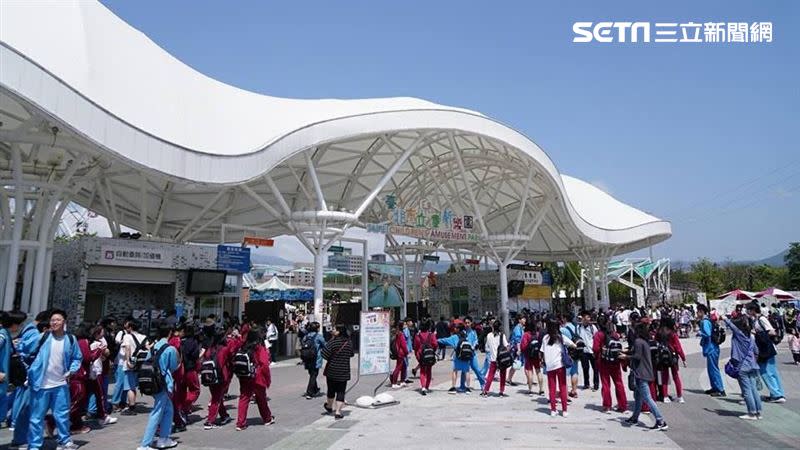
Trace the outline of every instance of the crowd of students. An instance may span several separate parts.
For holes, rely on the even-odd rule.
[[[515,372],[523,371],[529,396],[543,396],[546,376],[551,415],[568,415],[569,402],[578,397],[579,373],[583,375],[583,389],[600,390],[603,412],[632,412],[626,423],[635,425],[643,411],[655,417],[654,430],[668,429],[655,401],[684,403],[680,366],[687,362],[680,338],[682,325],[696,326],[708,372],[711,396],[727,396],[719,367],[720,347],[727,337],[723,324],[731,331],[731,357],[723,371],[738,382],[747,412],[741,419],[758,421],[763,415],[760,393],[762,383],[770,391],[766,401],[781,403],[786,401],[776,361],[776,346],[787,333],[795,364],[800,360],[800,338],[796,309],[763,313],[761,304],[751,303],[726,316],[699,305],[690,322],[685,320],[685,309],[583,311],[577,316],[524,311],[516,316],[510,336],[504,335],[501,321],[488,317],[477,323],[469,316],[450,320],[397,321],[391,329],[390,356],[396,363],[389,382],[395,390],[412,383],[408,376],[419,374],[420,395],[429,395],[434,364],[445,359],[450,348],[452,362],[450,394],[470,394],[474,376],[482,397],[491,395],[494,378],[499,379],[498,395],[505,398],[507,385],[515,386]],[[266,392],[271,384],[271,349],[275,344],[273,324],[221,322],[211,315],[204,322],[179,320],[173,316],[150,325],[148,335],[140,333],[141,323],[129,316],[119,326],[114,317],[78,325],[73,333],[66,332],[67,313],[57,309],[39,313],[30,322],[24,312],[0,312],[0,418],[13,429],[12,448],[42,448],[44,432],[57,438],[59,450],[77,448],[70,435],[90,432],[83,420],[92,416],[101,427],[115,424],[117,416],[137,415],[137,393],[153,397],[154,404],[138,450],[172,448],[179,444],[170,438],[172,431],[184,431],[203,385],[211,393],[203,428],[211,431],[233,421],[225,405],[232,379],[237,376],[239,388],[236,430],[246,430],[250,402],[257,404],[261,424],[268,426],[275,423]],[[326,341],[318,322],[303,322],[299,356],[310,377],[304,395],[308,400],[322,394],[317,381],[321,368],[326,381],[325,412],[341,420],[354,351],[345,326],[335,325]],[[634,393],[631,409],[626,385]],[[108,396],[112,378],[115,388]],[[481,365],[479,353],[486,354]]]
[[[761,407],[754,405],[762,379],[771,394],[766,401],[785,402],[780,376],[775,363],[776,347],[786,329],[795,361],[800,357],[800,337],[794,309],[776,310],[768,317],[761,314],[759,304],[738,307],[728,318],[699,304],[695,310],[688,307],[621,308],[609,311],[583,311],[578,316],[524,311],[516,316],[510,336],[503,335],[501,322],[489,317],[477,323],[469,316],[447,320],[443,316],[436,324],[428,318],[416,324],[410,319],[396,322],[391,329],[390,358],[396,361],[390,380],[391,387],[397,389],[413,382],[408,379],[409,355],[415,354],[420,374],[420,395],[430,394],[431,366],[446,357],[446,349],[451,349],[452,368],[450,394],[471,394],[473,375],[483,396],[490,395],[493,380],[499,379],[498,397],[506,397],[506,385],[516,386],[514,376],[519,370],[524,372],[529,396],[543,396],[546,376],[551,415],[557,417],[559,402],[561,415],[567,417],[569,402],[578,397],[579,373],[583,375],[583,389],[601,390],[602,411],[632,412],[625,424],[636,424],[642,412],[651,414],[656,419],[652,429],[665,430],[669,428],[656,403],[685,403],[680,367],[686,367],[686,356],[680,338],[697,329],[704,355],[707,359],[711,389],[705,392],[712,396],[726,396],[719,369],[719,345],[725,340],[724,323],[732,330],[732,357],[725,371],[739,383],[748,413],[740,417],[746,420],[757,420],[761,415]],[[629,408],[628,390],[633,391],[633,407]],[[485,354],[483,365],[479,359],[480,351]],[[670,395],[671,385],[675,396]]]

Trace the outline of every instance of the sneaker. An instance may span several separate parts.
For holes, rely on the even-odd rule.
[[[718,392],[716,389],[709,389],[704,391],[705,394],[709,395],[713,393]]]
[[[310,394],[306,394],[304,395],[305,399],[309,400],[312,399],[313,396]]]
[[[136,450],[155,450],[154,447],[148,446],[144,447],[140,446],[136,448],[138,449]],[[25,447],[26,449],[28,448],[26,447]]]
[[[577,392],[570,392],[569,394],[568,392],[568,397],[573,398],[578,398],[578,396]]]
[[[159,449],[167,449],[176,447],[178,444],[178,442],[168,437],[164,438],[159,438],[156,442],[156,443],[155,447]]]
[[[667,404],[672,402],[670,398],[671,397],[666,396],[665,398],[664,396],[663,403]]]
[[[176,425],[174,426],[173,427],[173,432],[176,433],[180,433],[188,431],[186,425]]]
[[[739,416],[740,419],[745,420],[755,421],[758,420],[757,416],[749,414],[746,414]]]
[[[613,411],[609,408],[603,408],[602,412],[606,414],[611,414],[612,412]]]
[[[218,425],[223,426],[228,424],[232,422],[233,420],[231,416],[227,416],[218,420]]]
[[[725,397],[726,395],[725,391],[715,391],[710,394],[711,397]]]
[[[499,397],[509,397],[509,395],[503,392],[500,392],[499,395]]]
[[[421,388],[421,395],[425,396],[427,395],[427,391],[424,387],[422,390]]]
[[[464,393],[468,395],[472,392],[470,388],[465,388],[464,391]]]
[[[235,429],[237,431],[243,431],[248,427],[244,426],[236,426]]]
[[[551,410],[550,415],[552,417],[556,417],[557,415],[557,411],[555,410]]]
[[[106,416],[102,421],[101,424],[104,426],[113,424],[117,423],[118,419],[114,417],[110,416]]]
[[[650,430],[659,431],[664,431],[668,430],[668,426],[665,421],[661,420],[663,421],[657,421],[656,424],[649,428]]]
[[[401,388],[401,385],[399,384],[393,384],[391,385],[392,389],[397,389]]]
[[[541,389],[538,393],[539,396],[543,396],[544,395],[544,391],[542,390]]]
[[[203,429],[205,430],[209,430],[218,429],[219,427],[217,424],[213,423],[206,422],[205,424],[204,422]]]
[[[264,426],[270,426],[276,423],[276,416],[272,416],[269,420],[265,421]]]
[[[481,397],[488,397],[488,393],[484,391],[483,391],[478,395]]]
[[[335,420],[339,420],[344,418],[345,417],[341,414],[337,414],[334,416]]]
[[[642,414],[650,415],[652,413],[649,410],[647,411],[641,411]]]
[[[451,387],[448,391],[448,394],[455,394],[457,393],[457,389],[455,387]]]
[[[531,397],[535,396],[534,395],[534,391],[530,390],[526,393]]]
[[[627,419],[622,422],[629,425],[634,425],[638,424],[638,419],[636,420],[635,421],[632,417]]]
[[[508,385],[513,387],[518,386],[518,383],[511,381],[507,381],[507,383]]]
[[[78,445],[71,441],[66,444],[57,446],[57,450],[74,450],[78,449]]]
[[[685,402],[684,398],[681,396],[679,397],[677,397],[677,402],[680,404],[684,404]]]
[[[756,413],[755,415],[758,420],[762,420],[763,418],[764,417],[760,414],[762,413]]]
[[[121,410],[120,415],[129,416],[134,416],[138,414],[133,410],[134,409],[129,408],[125,408]]]
[[[417,369],[412,369],[412,377],[417,377]]]
[[[407,379],[402,382],[406,384],[412,384],[413,382],[409,379]]]
[[[565,418],[568,417],[568,412],[566,411],[562,411],[561,415]]]
[[[85,434],[91,432],[92,430],[91,428],[87,426],[83,426],[82,428],[74,430],[71,430],[70,433],[72,435],[76,435]]]
[[[786,398],[784,397],[780,397],[771,400],[772,403],[784,403],[786,402]]]

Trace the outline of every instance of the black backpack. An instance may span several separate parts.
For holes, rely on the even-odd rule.
[[[574,360],[580,360],[586,346],[585,342],[577,334],[577,330],[574,330],[574,325],[569,323],[566,325],[572,325],[572,327],[566,326],[565,327],[570,333],[570,338],[577,347],[568,347],[569,356]]]
[[[613,337],[611,333],[606,332],[605,334],[604,347],[601,353],[601,357],[606,361],[611,362],[615,362],[619,360],[619,356],[623,350],[623,346],[620,340]]]
[[[18,354],[12,340],[10,344],[12,352],[9,361],[9,372],[7,377],[9,384],[18,387],[23,386],[27,379],[28,367],[23,356]],[[29,360],[32,361],[36,356],[44,341],[47,337],[48,333],[45,333],[41,338],[35,350],[31,355]]]
[[[216,360],[217,350],[216,347],[212,352],[210,358],[204,358],[200,367],[200,381],[203,386],[214,386],[222,383],[223,379],[220,367]]]
[[[711,341],[716,345],[720,345],[725,342],[726,338],[726,332],[724,328],[719,325],[719,321],[714,321],[712,325]]]
[[[768,320],[770,324],[773,328],[776,334],[775,336],[770,336],[771,340],[775,345],[779,345],[782,341],[785,335],[785,331],[781,321],[777,315],[774,314],[769,316]]]
[[[303,338],[302,345],[300,351],[300,357],[303,363],[308,364],[312,364],[316,365],[317,357],[317,351],[315,339],[317,334],[308,334]]]
[[[146,338],[140,343],[134,334],[130,334],[136,344],[135,348],[129,359],[130,364],[134,369],[132,370],[139,370],[142,364],[147,361],[150,356],[150,352],[145,348]]]
[[[420,352],[420,364],[427,366],[433,366],[437,361],[435,348],[431,345],[430,341],[433,334],[428,334],[426,342],[422,342],[422,348]]]
[[[472,361],[474,354],[474,350],[472,346],[466,339],[462,337],[459,340],[456,350],[456,355],[459,360],[466,361]]]
[[[163,391],[166,386],[166,381],[163,373],[160,367],[160,358],[169,345],[165,343],[154,355],[145,359],[139,366],[137,370],[137,378],[139,391],[143,394],[153,396]]]
[[[540,359],[541,345],[540,334],[534,334],[531,340],[528,344],[526,348],[526,356],[529,358],[527,359],[536,360]]]
[[[501,332],[500,337],[500,343],[497,350],[496,361],[497,366],[502,370],[512,366],[513,364],[513,359],[510,352],[507,347],[502,344],[504,336]]]
[[[256,368],[254,358],[252,357],[250,352],[241,349],[234,354],[233,361],[233,372],[236,376],[244,378],[251,378],[255,376]]]
[[[394,335],[390,340],[390,351],[389,356],[391,360],[396,360],[398,359],[398,355],[396,347],[396,343],[397,339]]]
[[[668,346],[662,342],[658,341],[655,345],[653,352],[653,364],[656,369],[665,369],[671,367],[677,363],[675,356]],[[651,349],[653,348],[651,343]]]

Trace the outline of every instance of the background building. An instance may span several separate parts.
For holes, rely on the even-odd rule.
[[[352,274],[356,273],[360,274],[363,266],[362,256],[352,255],[352,249],[346,247],[342,253],[333,253],[328,256],[328,268],[338,270],[345,273]]]

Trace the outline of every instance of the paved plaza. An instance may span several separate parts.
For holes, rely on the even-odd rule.
[[[622,426],[623,414],[604,414],[599,410],[600,392],[580,391],[580,397],[569,405],[569,417],[550,417],[546,398],[524,396],[523,386],[507,387],[508,398],[480,398],[475,391],[470,395],[448,395],[450,362],[446,360],[435,365],[433,393],[425,397],[419,395],[415,386],[391,391],[400,404],[371,410],[351,406],[345,412],[345,418],[339,421],[322,414],[322,398],[306,400],[298,395],[303,392],[308,377],[295,360],[283,361],[273,368],[273,388],[269,390],[270,404],[278,423],[268,428],[257,427],[255,404],[250,409],[250,428],[238,433],[232,424],[210,432],[202,430],[204,408],[195,412],[188,430],[173,436],[181,442],[179,449],[312,449],[452,448],[460,445],[475,448],[659,448],[762,448],[767,449],[800,448],[800,368],[789,363],[791,356],[785,344],[780,346],[779,365],[789,401],[783,404],[764,404],[764,420],[757,422],[742,421],[736,417],[745,411],[739,403],[738,388],[726,378],[728,397],[712,398],[701,393],[709,387],[697,341],[691,338],[682,340],[688,352],[688,368],[682,368],[686,403],[658,404],[671,428],[665,432],[650,431],[644,426],[653,424],[650,416],[643,414],[641,426],[630,428]],[[94,450],[136,448],[148,416],[140,414],[132,417],[121,417],[117,424],[74,438],[83,450]],[[362,377],[347,397],[352,404],[359,395],[370,394],[380,381],[379,376]],[[9,431],[4,429],[0,433],[2,448],[10,441]],[[723,345],[721,366],[727,359],[730,345]],[[209,396],[205,388],[198,404],[204,406]],[[149,410],[150,399],[145,396],[141,411]],[[46,440],[48,450],[56,447],[52,440]],[[225,402],[229,408],[234,408],[236,400]],[[235,380],[230,392],[239,392]],[[517,374],[516,381],[524,380]]]

